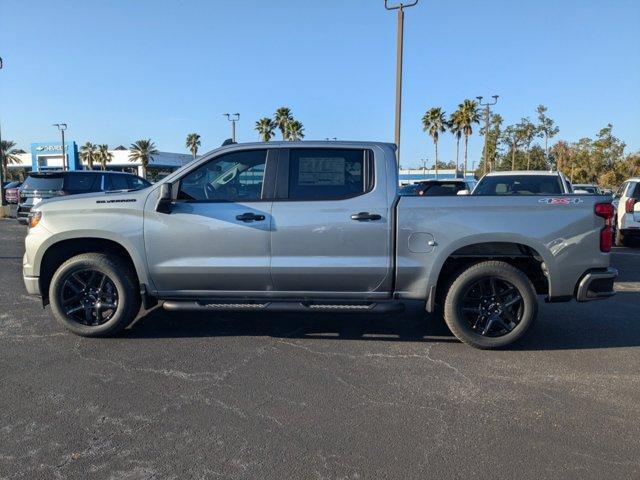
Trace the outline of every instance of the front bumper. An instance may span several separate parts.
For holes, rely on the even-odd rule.
[[[576,292],[576,301],[583,302],[602,299],[615,295],[613,284],[619,273],[615,268],[609,267],[605,269],[596,269],[588,271],[581,279],[578,284]]]

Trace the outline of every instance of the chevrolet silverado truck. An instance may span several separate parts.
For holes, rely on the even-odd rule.
[[[168,311],[326,312],[355,314],[398,313],[410,303],[419,302],[427,312],[441,312],[452,333],[463,342],[478,348],[500,348],[522,337],[536,319],[539,295],[549,302],[597,300],[611,296],[617,271],[609,266],[613,210],[610,197],[566,194],[420,197],[399,195],[395,148],[392,144],[368,142],[274,142],[223,146],[181,168],[158,183],[140,190],[92,193],[41,201],[30,213],[23,267],[24,282],[29,293],[41,296],[59,322],[70,331],[83,336],[110,336],[129,325],[142,310],[161,304]]]

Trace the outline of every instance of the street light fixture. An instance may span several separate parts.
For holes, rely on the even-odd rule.
[[[400,3],[390,6],[388,0],[384,0],[384,5],[386,10],[397,10],[397,53],[396,76],[396,89],[395,112],[395,131],[394,140],[397,147],[397,156],[398,168],[400,164],[400,144],[401,122],[402,81],[403,47],[404,8],[415,6],[419,0],[414,0],[408,3]]]
[[[499,95],[493,95],[492,97],[493,101],[491,102],[482,103],[483,96],[476,96],[480,107],[485,107],[485,124],[484,147],[483,151],[484,169],[484,174],[487,174],[488,157],[487,153],[488,137],[490,114],[491,116],[490,106],[494,105],[498,102]],[[464,172],[464,176],[466,179],[466,172]]]
[[[52,125],[57,127],[61,134],[62,146],[62,170],[65,171],[67,170],[67,163],[66,161],[67,159],[65,147],[65,131],[67,128],[67,124],[65,123],[58,123]],[[38,168],[39,170],[39,166],[38,164]]]
[[[240,115],[239,113],[230,114],[228,113],[224,113],[223,116],[225,116],[232,124],[232,140],[235,144],[236,140],[236,122],[239,121]]]

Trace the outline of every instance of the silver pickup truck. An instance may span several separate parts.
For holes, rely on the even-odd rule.
[[[579,195],[482,196],[436,197],[399,196],[395,148],[392,144],[367,142],[277,142],[225,146],[197,159],[151,187],[136,191],[104,192],[43,201],[30,214],[23,269],[27,292],[41,296],[61,325],[81,336],[106,336],[122,330],[136,318],[142,304],[146,309],[160,303],[170,311],[282,311],[374,314],[400,312],[409,302],[419,302],[427,312],[441,312],[454,335],[467,344],[481,348],[499,348],[520,338],[535,320],[540,294],[549,302],[594,300],[611,296],[617,271],[609,267],[613,210],[610,197]]]

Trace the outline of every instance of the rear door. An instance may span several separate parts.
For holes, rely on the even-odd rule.
[[[301,296],[311,292],[317,295],[351,297],[374,296],[391,290],[391,237],[392,219],[390,202],[387,197],[386,170],[382,151],[376,156],[372,150],[361,148],[337,148],[304,148],[282,149],[279,157],[276,189],[272,212],[273,224],[271,238],[271,274],[275,290],[284,295]]]

